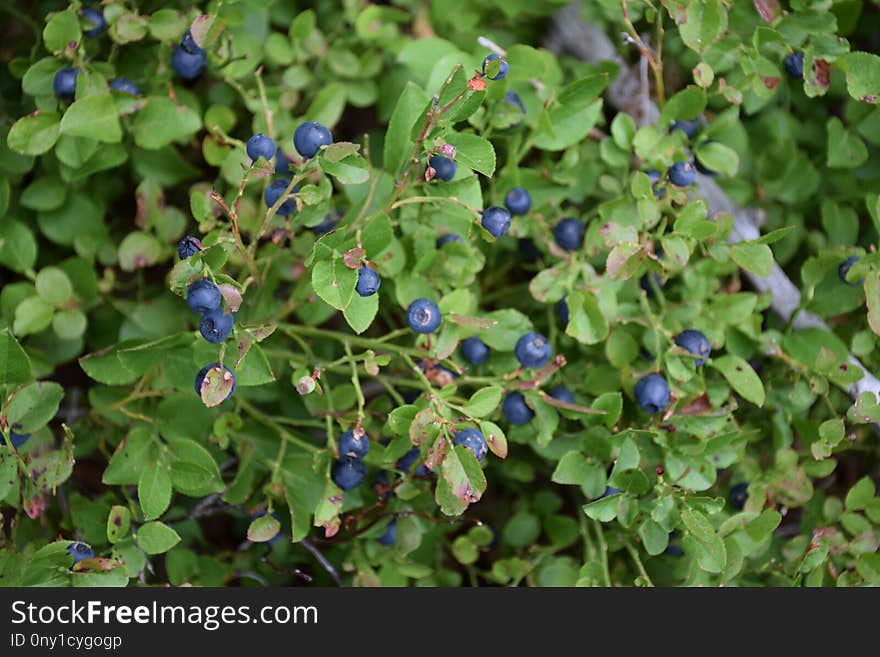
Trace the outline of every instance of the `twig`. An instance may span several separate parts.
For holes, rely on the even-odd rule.
[[[327,572],[338,586],[342,587],[343,585],[342,581],[335,568],[326,558],[317,547],[316,547],[307,539],[303,539],[300,543],[307,551],[311,553],[320,564]]]

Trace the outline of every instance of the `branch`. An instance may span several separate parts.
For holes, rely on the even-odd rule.
[[[659,117],[659,111],[655,103],[643,103],[644,84],[640,72],[629,67],[616,50],[614,44],[600,28],[582,21],[580,3],[575,1],[554,15],[544,42],[546,48],[558,55],[567,53],[579,59],[592,62],[612,61],[620,67],[618,78],[608,88],[606,96],[611,106],[632,116],[640,126],[655,123]],[[744,270],[744,274],[758,292],[771,294],[771,308],[786,322],[794,318],[791,324],[793,329],[816,328],[831,331],[827,324],[815,314],[801,309],[801,295],[799,290],[779,265],[774,263],[773,272],[767,277],[761,277]],[[734,217],[734,226],[729,242],[757,239],[760,235],[754,212],[737,207],[712,178],[698,173],[697,184],[698,193],[706,200],[710,215],[727,212]],[[880,397],[880,381],[851,353],[847,361],[862,372],[863,377],[849,388],[848,392],[853,399],[866,391]]]

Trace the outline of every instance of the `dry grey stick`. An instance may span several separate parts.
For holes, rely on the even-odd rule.
[[[620,73],[605,93],[611,106],[634,117],[638,125],[647,125],[656,122],[660,113],[655,103],[644,103],[643,85],[639,71],[629,67],[605,32],[595,25],[582,21],[580,2],[574,2],[553,15],[544,46],[557,55],[568,53],[580,59],[593,62],[614,61],[620,68]],[[745,276],[760,293],[769,292],[772,298],[771,307],[787,323],[795,315],[791,325],[795,330],[812,327],[831,331],[822,319],[809,311],[801,310],[801,293],[778,264],[774,263],[774,269],[767,278],[744,271]],[[711,177],[697,174],[697,187],[699,194],[706,200],[711,216],[725,211],[734,217],[734,226],[729,242],[757,239],[761,234],[752,212],[737,207]],[[850,354],[848,361],[862,372],[864,377],[850,387],[849,393],[854,399],[864,392],[871,392],[880,397],[880,381],[864,367],[858,359]]]

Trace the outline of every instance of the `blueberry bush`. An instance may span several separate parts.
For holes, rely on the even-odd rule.
[[[326,1],[216,0],[203,2],[4,2],[0,124],[0,585],[713,586],[859,586],[880,584],[878,468],[880,288],[880,65],[877,3],[858,0],[601,0],[568,6],[559,0]]]

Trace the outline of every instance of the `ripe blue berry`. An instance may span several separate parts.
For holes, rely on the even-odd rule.
[[[387,525],[383,534],[379,537],[378,542],[383,545],[388,546],[393,546],[396,544],[397,536],[397,521],[394,517]]]
[[[602,496],[600,497],[607,497],[615,495],[622,493],[620,489],[613,487],[607,486]]]
[[[531,238],[518,238],[518,251],[526,262],[533,262],[540,258],[542,254]]]
[[[697,133],[699,126],[698,122],[694,120],[675,120],[669,131],[671,133],[676,130],[679,130],[684,133],[689,140],[694,138]]]
[[[485,362],[488,358],[490,354],[490,349],[480,338],[473,336],[464,340],[461,345],[461,353],[466,360],[473,365],[479,365]]]
[[[328,146],[333,143],[332,135],[329,129],[321,124],[313,121],[309,121],[301,124],[296,128],[293,138],[294,145],[298,153],[307,159],[313,157],[319,150],[321,146]]]
[[[511,214],[504,208],[496,206],[491,206],[484,210],[482,215],[481,224],[493,237],[499,238],[508,232],[511,224]]]
[[[667,175],[671,183],[680,187],[688,187],[695,181],[696,173],[693,165],[689,162],[677,162],[669,168]]]
[[[411,469],[413,465],[420,455],[420,450],[416,447],[412,447],[408,452],[399,458],[395,465],[395,468],[408,473]]]
[[[105,31],[107,27],[107,23],[102,12],[98,9],[90,7],[86,7],[81,10],[81,14],[87,24],[91,25],[91,28],[82,30],[84,35],[90,37],[94,37],[98,36]]]
[[[355,288],[358,294],[362,297],[367,297],[376,293],[380,287],[381,283],[380,275],[375,270],[364,265],[359,268],[358,276],[358,280]]]
[[[472,451],[478,462],[482,464],[488,450],[488,446],[482,433],[476,429],[466,429],[456,432],[452,443],[456,446],[461,445]]]
[[[856,287],[861,286],[864,282],[864,278],[857,281],[851,282],[847,280],[847,275],[852,266],[859,261],[859,256],[850,256],[841,264],[838,270],[839,279],[847,285]]]
[[[60,100],[67,102],[73,102],[75,97],[76,85],[76,80],[80,70],[78,67],[66,67],[59,70],[55,75],[53,79],[53,90],[56,97]]]
[[[678,334],[674,339],[674,343],[683,349],[698,357],[694,362],[696,367],[702,366],[705,362],[711,351],[711,345],[705,335],[699,331],[694,329],[688,329]]]
[[[662,188],[657,188],[662,178],[662,174],[656,170],[648,170],[646,173],[648,176],[651,183],[654,195],[657,200],[661,199],[665,196],[666,190]]]
[[[670,404],[670,392],[668,384],[663,377],[657,374],[649,374],[640,379],[636,384],[634,388],[634,393],[637,403],[645,410],[653,414],[663,411]]]
[[[141,91],[138,85],[128,79],[119,77],[112,80],[109,84],[110,89],[122,93],[134,96],[141,96]]]
[[[201,396],[201,390],[203,382],[209,374],[213,377],[219,375],[220,364],[216,362],[204,366],[197,374],[194,381],[195,390],[197,395]],[[225,364],[223,367],[223,376],[231,376],[232,380],[232,386],[225,399],[229,399],[233,395],[236,390],[237,382],[235,375]]]
[[[72,555],[74,565],[82,560],[94,558],[95,554],[91,546],[83,542],[73,542],[67,547],[67,551]]]
[[[197,238],[190,236],[184,236],[178,243],[178,255],[181,260],[185,259],[200,252],[202,250],[202,246],[200,242]]]
[[[329,232],[337,227],[338,222],[331,214],[327,214],[321,223],[311,227],[310,230],[317,235],[321,235]]]
[[[234,325],[234,318],[232,314],[224,314],[221,308],[217,308],[204,314],[199,322],[199,330],[203,338],[209,342],[214,344],[218,344],[226,340],[231,333]]]
[[[784,62],[784,66],[789,76],[796,79],[802,79],[804,75],[803,66],[804,68],[804,53],[801,52],[793,53],[786,55]]]
[[[544,336],[535,332],[528,332],[519,338],[515,346],[514,352],[516,357],[523,367],[532,368],[538,368],[542,367],[548,363],[552,355],[552,347]]]
[[[251,160],[255,162],[261,157],[268,161],[276,154],[277,148],[275,141],[269,137],[262,133],[257,133],[249,138],[246,144],[246,151]]]
[[[205,50],[199,49],[193,52],[188,52],[182,45],[175,48],[171,57],[171,64],[178,76],[185,80],[190,81],[194,80],[201,76],[205,69],[207,64],[207,56]]]
[[[440,325],[442,317],[440,310],[436,303],[428,299],[420,298],[412,302],[407,311],[407,320],[408,324],[413,331],[424,334],[431,333],[437,329]]]
[[[271,208],[284,194],[291,181],[286,178],[281,178],[271,181],[265,191],[264,198],[267,208]],[[288,198],[282,202],[276,213],[281,216],[288,216],[297,211],[296,203],[293,198]],[[295,185],[292,190],[293,194],[299,190],[299,186]]]
[[[527,406],[524,396],[519,392],[512,392],[505,396],[502,405],[502,412],[509,423],[516,426],[527,424],[534,416],[534,412]]]
[[[8,437],[13,449],[17,450],[27,442],[31,436],[31,434],[20,434],[11,430]],[[4,446],[6,445],[4,433],[0,432],[0,446]]]
[[[436,248],[440,249],[443,245],[454,242],[465,242],[459,235],[452,233],[447,233],[440,237],[436,241]]]
[[[576,251],[582,246],[584,238],[585,227],[582,221],[575,218],[568,217],[564,218],[553,229],[555,243],[561,248],[568,251]]]
[[[336,485],[344,491],[351,490],[361,484],[365,478],[366,474],[366,467],[362,460],[346,456],[344,456],[332,464],[331,469],[331,478]]]
[[[492,53],[483,60],[482,67],[482,74],[492,80],[499,80],[504,78],[507,74],[509,66],[505,59],[496,53]],[[498,64],[494,66],[490,65],[493,62],[498,62]]]
[[[573,392],[563,385],[557,385],[548,390],[548,394],[553,398],[568,404],[575,404],[575,398]]]
[[[639,280],[639,287],[644,290],[649,298],[653,298],[655,295],[655,290],[652,284],[652,279],[658,289],[662,289],[662,280],[656,272],[650,272],[642,275]]]
[[[192,311],[202,315],[218,308],[222,301],[222,295],[219,288],[212,281],[205,279],[201,279],[190,284],[187,290],[187,303]]]
[[[563,327],[567,327],[570,317],[569,309],[565,295],[557,303],[556,306],[557,316],[560,323]]]
[[[193,37],[190,29],[187,29],[182,36],[180,46],[185,51],[192,54],[201,51],[201,47],[197,45]]]
[[[364,431],[360,430],[348,430],[342,433],[339,440],[339,451],[340,455],[361,459],[369,452],[370,446],[370,441],[368,436]]]
[[[512,215],[523,215],[527,213],[531,207],[531,197],[527,190],[523,188],[513,188],[506,194],[504,203]]]
[[[748,483],[739,483],[733,486],[732,486],[729,492],[728,499],[732,507],[738,510],[742,510],[748,498]]]
[[[526,109],[523,102],[517,93],[513,91],[507,91],[504,98],[505,101],[518,107],[524,115],[526,113]]]
[[[453,179],[457,170],[457,164],[455,161],[440,155],[432,155],[428,161],[428,165],[435,170],[433,178],[448,182]]]
[[[284,153],[280,147],[277,146],[275,156],[275,172],[278,174],[289,175],[290,171],[290,160]]]

